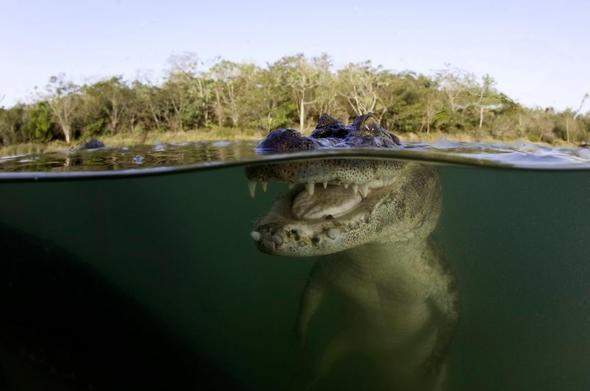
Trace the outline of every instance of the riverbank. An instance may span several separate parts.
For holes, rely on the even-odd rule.
[[[175,143],[201,141],[232,140],[258,140],[265,136],[262,132],[253,130],[241,131],[223,128],[221,129],[200,129],[181,132],[165,132],[151,131],[139,133],[124,133],[113,135],[104,135],[98,138],[107,146],[112,147],[135,145],[147,145],[163,143]],[[429,133],[403,133],[398,135],[403,142],[432,142],[442,139],[461,142],[511,143],[517,141],[521,141],[550,146],[569,147],[578,147],[577,144],[566,142],[558,139],[552,144],[525,139],[505,138],[493,137],[489,135],[477,137],[470,133],[450,134],[439,132]],[[86,140],[80,139],[69,144],[60,140],[43,143],[24,143],[4,146],[0,146],[0,156],[4,156],[58,151],[72,149],[77,147]]]
[[[173,132],[169,131],[165,132],[151,131],[139,133],[124,133],[113,135],[104,135],[96,138],[109,147],[116,147],[134,145],[147,145],[163,143],[176,143],[200,141],[233,140],[257,140],[263,137],[262,133],[258,134],[252,131],[237,132],[232,129],[222,129],[216,130],[202,129],[180,132]],[[72,149],[77,147],[86,140],[78,139],[69,144],[64,141],[58,140],[45,143],[25,143],[2,146],[0,148],[0,156],[58,151]]]

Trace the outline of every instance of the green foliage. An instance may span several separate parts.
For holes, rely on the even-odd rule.
[[[434,128],[439,129],[444,132],[448,132],[452,125],[450,113],[446,110],[444,110],[437,112],[433,117],[433,121],[432,123]]]
[[[26,109],[24,105],[19,104],[9,109],[0,109],[0,141],[2,145],[13,144],[25,141],[22,134],[21,129],[23,128],[24,120],[23,121],[24,115]]]
[[[26,141],[31,141],[46,142],[51,140],[58,132],[51,118],[51,109],[48,102],[44,101],[34,103],[26,112],[26,117],[21,130],[22,135],[25,137]]]
[[[99,118],[94,121],[95,122],[90,122],[85,125],[83,129],[81,138],[83,139],[87,139],[98,135],[102,133],[105,127],[105,118]]]
[[[443,69],[430,76],[407,71],[394,73],[368,61],[349,64],[334,71],[331,58],[326,54],[310,58],[300,54],[284,57],[263,67],[250,63],[240,63],[219,59],[206,65],[190,52],[171,57],[170,67],[162,83],[158,84],[147,81],[126,81],[119,75],[79,87],[61,74],[51,77],[45,91],[36,102],[0,109],[0,144],[49,141],[55,139],[64,139],[69,142],[78,137],[99,137],[106,134],[143,133],[151,130],[178,132],[207,128],[223,129],[229,137],[237,134],[262,135],[277,127],[293,127],[308,131],[321,113],[328,113],[345,121],[369,111],[373,112],[385,127],[396,133],[419,133],[441,132],[451,134],[468,133],[474,137],[519,138],[524,137],[536,141],[555,141],[586,142],[590,131],[590,116],[571,110],[561,112],[523,107],[495,88],[495,80],[488,74],[480,77],[458,69]]]

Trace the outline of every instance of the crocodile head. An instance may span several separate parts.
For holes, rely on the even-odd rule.
[[[251,235],[261,251],[277,255],[308,256],[323,255],[342,251],[371,242],[401,242],[428,235],[434,227],[440,207],[439,202],[438,176],[435,170],[418,164],[382,159],[339,159],[307,160],[266,164],[251,166],[246,169],[251,191],[255,189],[256,183],[281,182],[289,184],[292,190],[276,200],[267,214],[256,221]],[[333,148],[362,147],[396,148],[401,144],[396,137],[369,119],[370,115],[361,116],[351,124],[346,126],[323,114],[316,128],[308,138],[292,129],[276,129],[257,145],[257,151],[264,153],[299,151],[328,147]]]
[[[368,148],[372,147],[381,148],[395,148],[401,145],[400,140],[373,120],[372,112],[358,117],[350,125],[345,125],[326,114],[322,114],[314,131],[308,137],[292,129],[276,129],[270,132],[256,147],[257,152],[262,153],[293,152],[323,148],[348,148],[357,147]]]

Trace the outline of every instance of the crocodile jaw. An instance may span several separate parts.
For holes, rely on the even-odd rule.
[[[363,183],[342,183],[346,180],[355,179],[350,177],[342,178],[334,177],[323,185],[317,184],[310,188],[309,183],[298,183],[290,192],[276,200],[267,214],[256,221],[251,235],[260,250],[270,254],[292,256],[313,256],[330,254],[346,250],[366,243],[380,241],[403,241],[411,239],[418,232],[409,224],[399,224],[400,218],[399,214],[406,212],[396,207],[403,196],[403,187],[406,183],[411,165],[398,165],[395,170],[389,171],[387,179],[379,172],[380,177],[370,173],[363,173],[362,179],[370,179]],[[283,167],[260,166],[256,169],[246,172],[249,178],[272,180],[277,181],[279,178],[261,174],[294,171],[294,167],[284,166],[293,163],[280,163]],[[300,174],[296,171],[296,175],[280,178],[290,183]]]
[[[298,200],[305,196],[306,189],[299,187],[281,197],[274,202],[269,213],[255,222],[252,234],[258,248],[262,251],[269,254],[293,256],[308,256],[323,255],[342,251],[369,241],[369,237],[375,240],[376,229],[371,224],[372,216],[380,201],[375,191],[360,202],[353,196],[353,202],[343,206],[339,211],[333,207],[324,209],[311,207],[301,214],[297,215],[299,206]]]

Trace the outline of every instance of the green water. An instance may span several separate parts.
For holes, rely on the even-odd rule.
[[[286,190],[284,185],[271,185],[268,192],[249,198],[243,165],[144,177],[138,176],[89,180],[17,181],[0,183],[1,288],[0,363],[0,389],[189,389],[290,389],[298,366],[298,346],[294,331],[300,296],[315,259],[277,257],[259,253],[249,236],[253,219],[266,213],[273,199]],[[449,390],[578,390],[590,388],[590,357],[590,224],[587,211],[590,182],[590,171],[539,171],[439,165],[442,178],[443,210],[436,234],[457,277],[460,296],[460,319],[449,355]],[[381,384],[365,361],[337,364],[318,389],[379,389]]]

